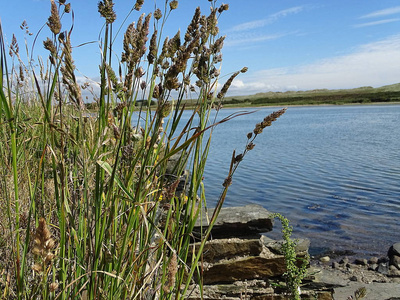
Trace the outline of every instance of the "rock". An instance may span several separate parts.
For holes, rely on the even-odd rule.
[[[273,252],[277,254],[283,255],[283,253],[281,249],[284,242],[284,240],[274,240],[269,238],[265,236],[262,236],[261,239],[262,243],[269,249]],[[304,255],[307,253],[310,246],[310,240],[308,239],[296,239],[296,245],[295,250],[298,256],[299,255]]]
[[[326,263],[330,261],[330,257],[328,256],[323,256],[325,257],[321,257],[319,260],[324,263]]]
[[[400,256],[400,242],[394,244],[389,248],[388,255],[390,259],[390,256],[395,255]]]
[[[358,281],[358,280],[357,276],[354,275],[350,277],[349,280],[352,281]]]
[[[335,299],[352,299],[348,296],[352,296],[356,290],[363,287],[366,288],[366,297],[362,299],[369,300],[369,299],[376,300],[391,299],[395,299],[395,297],[400,295],[400,285],[393,283],[371,283],[367,285],[363,283],[357,282],[350,282],[352,283],[345,287],[335,288],[334,291],[334,295]]]
[[[365,266],[368,265],[368,261],[365,259],[355,259],[354,263],[357,265]]]
[[[400,277],[400,269],[399,271],[396,267],[395,269],[389,269],[388,274],[388,276],[395,277]]]
[[[378,264],[379,259],[376,257],[371,257],[368,262],[370,264]]]
[[[212,240],[207,242],[204,247],[203,254],[203,259],[208,262],[215,262],[222,259],[230,259],[239,256],[257,256],[261,254],[263,247],[260,239],[251,239],[245,240],[237,238],[232,238],[230,239],[224,239]],[[192,245],[189,253],[193,253],[193,246],[195,250],[199,249],[200,243],[195,243],[197,244]]]
[[[260,205],[248,205],[241,207],[228,207],[222,208],[211,232],[213,238],[223,238],[234,237],[253,236],[256,234],[268,232],[272,230],[273,226],[273,220],[271,217],[270,219],[271,213]],[[204,210],[202,219],[199,218],[196,222],[194,229],[195,233],[200,233],[203,227],[203,232],[208,226],[208,221],[212,215],[211,213],[207,219],[206,214]]]
[[[397,268],[398,269],[400,269],[400,256],[395,255],[389,258],[389,264]]]
[[[309,273],[314,274],[313,277],[313,281],[311,284],[314,287],[323,288],[327,288],[342,287],[347,286],[348,282],[348,280],[344,279],[340,270],[332,269],[328,269],[320,268],[315,266],[311,266],[309,269]],[[310,284],[307,284],[308,287]]]
[[[381,263],[378,265],[377,272],[378,272],[382,274],[387,275],[389,270],[388,264],[386,263]]]
[[[341,268],[340,267],[340,264],[337,262],[333,262],[332,264],[332,268],[337,269]]]
[[[344,266],[349,263],[349,259],[348,258],[345,258],[341,259],[339,263],[344,265]]]
[[[209,269],[204,271],[204,284],[226,283],[238,281],[242,281],[252,279],[261,279],[280,276],[286,271],[285,261],[283,256],[275,256],[273,257],[249,257],[213,264]]]
[[[374,263],[376,264],[371,264],[368,268],[368,270],[376,271],[378,267],[378,264]]]

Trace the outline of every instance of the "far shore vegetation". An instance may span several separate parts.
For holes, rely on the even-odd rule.
[[[319,89],[303,91],[271,92],[259,93],[251,95],[226,97],[220,103],[224,108],[247,107],[278,106],[291,106],[314,105],[334,105],[379,104],[391,104],[400,103],[400,83],[374,88],[369,86],[350,89],[339,89],[335,90],[325,89]],[[186,105],[186,109],[193,109],[196,105],[198,99],[185,99],[181,102]],[[96,103],[86,103],[88,109],[95,109]],[[144,105],[144,101],[137,100],[136,104],[137,109]],[[156,106],[157,102],[152,100],[151,105]]]

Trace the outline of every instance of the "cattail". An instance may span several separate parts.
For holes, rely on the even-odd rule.
[[[61,24],[57,6],[54,0],[51,0],[51,14],[49,18],[48,17],[48,22],[47,24],[51,31],[56,35],[61,31]]]
[[[103,17],[106,19],[106,23],[109,24],[113,23],[115,21],[116,17],[116,15],[113,9],[114,4],[112,0],[103,0],[105,1],[100,1],[98,4],[98,11],[102,17]]]

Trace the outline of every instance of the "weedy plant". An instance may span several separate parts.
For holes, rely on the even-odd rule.
[[[202,236],[200,249],[189,255],[189,245],[193,240],[192,231],[205,203],[202,177],[214,127],[237,116],[233,115],[219,121],[211,120],[211,112],[225,95],[235,77],[246,68],[232,74],[218,93],[217,89],[224,38],[218,35],[218,17],[229,8],[227,4],[218,5],[216,0],[208,0],[212,10],[206,17],[198,7],[182,39],[179,31],[171,38],[163,39],[162,32],[168,18],[178,6],[178,0],[166,1],[152,13],[139,15],[137,21],[128,25],[123,37],[123,52],[119,61],[114,58],[115,39],[113,25],[117,17],[111,0],[99,1],[98,10],[104,21],[101,43],[100,82],[96,84],[78,82],[72,54],[73,29],[63,29],[63,19],[71,15],[72,9],[68,2],[50,0],[51,9],[47,24],[49,36],[42,44],[49,54],[47,61],[35,60],[27,53],[28,61],[24,61],[15,37],[7,50],[0,23],[0,250],[0,298],[10,299],[183,299],[194,285],[201,285],[201,252],[223,203],[234,172],[245,154],[254,147],[251,136],[243,154],[234,156],[224,188],[207,230]],[[184,97],[198,99],[190,119],[183,124]],[[266,118],[254,131],[255,137],[284,111]],[[90,112],[83,100],[83,89],[95,91]],[[137,0],[125,20],[142,8],[144,0]],[[20,27],[30,35],[29,28],[25,22]]]
[[[291,299],[296,300],[301,300],[301,290],[300,288],[303,280],[306,275],[308,263],[309,263],[309,256],[307,255],[303,258],[298,258],[296,251],[296,241],[291,238],[292,230],[293,230],[289,223],[289,220],[280,213],[275,213],[270,216],[275,219],[275,218],[279,219],[282,225],[282,233],[284,241],[281,248],[285,258],[286,268],[285,276],[286,282],[286,288],[290,294]]]

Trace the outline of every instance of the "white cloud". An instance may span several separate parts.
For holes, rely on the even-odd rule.
[[[361,19],[366,18],[373,18],[385,16],[391,15],[395,14],[400,13],[400,6],[395,6],[397,7],[393,7],[381,10],[376,11],[365,15],[360,17]]]
[[[371,22],[359,24],[355,25],[354,27],[358,28],[372,26],[383,24],[389,23],[396,22],[400,21],[400,18],[395,18],[391,19],[388,19],[382,20]]]
[[[229,30],[229,32],[233,32],[246,31],[254,29],[263,27],[276,21],[280,18],[285,17],[292,14],[296,14],[300,12],[305,8],[301,6],[295,6],[297,7],[292,7],[278,12],[270,15],[267,18],[259,20],[256,20],[239,24],[233,27]]]
[[[257,42],[267,41],[271,40],[275,40],[288,35],[289,34],[281,34],[261,35],[257,35],[247,34],[245,35],[239,34],[237,35],[232,35],[227,38],[223,44],[227,47],[231,46],[246,45],[252,45]]]
[[[279,68],[259,71],[239,78],[242,82],[236,86],[232,86],[229,94],[251,94],[260,92],[275,91],[298,90],[306,90],[327,88],[329,89],[352,88],[363,86],[379,86],[396,83],[400,81],[400,35],[396,35],[381,41],[360,46],[357,50],[350,54],[326,59],[318,61],[312,64],[287,68]]]

